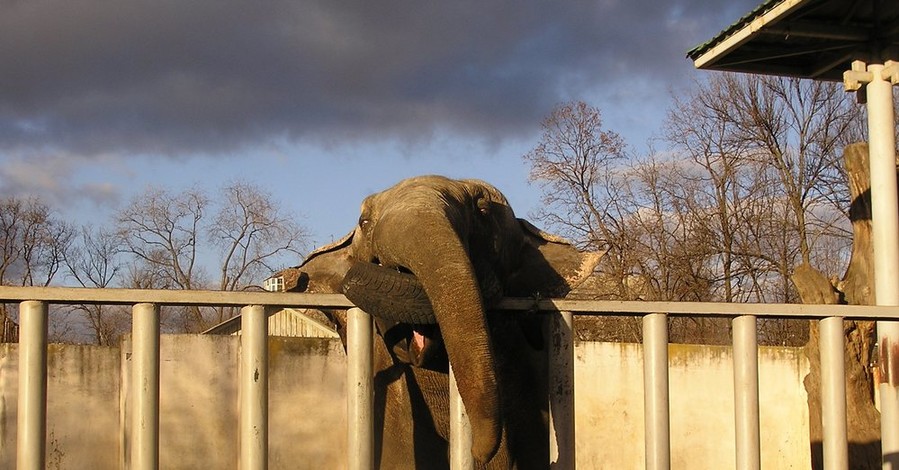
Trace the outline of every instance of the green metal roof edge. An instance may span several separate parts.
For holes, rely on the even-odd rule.
[[[722,42],[728,37],[740,30],[755,19],[772,9],[778,4],[787,0],[768,0],[763,3],[709,40],[694,47],[687,52],[687,58],[694,60],[701,56],[710,49]]]

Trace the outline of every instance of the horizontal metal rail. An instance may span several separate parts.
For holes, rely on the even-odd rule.
[[[159,377],[159,306],[242,306],[244,333],[242,341],[241,384],[241,468],[263,468],[267,467],[268,415],[267,362],[265,309],[287,307],[299,308],[350,309],[359,347],[349,347],[351,368],[348,377],[348,409],[353,424],[361,424],[361,428],[348,430],[350,469],[373,468],[373,454],[371,433],[371,319],[340,294],[67,288],[49,287],[0,287],[0,303],[20,302],[20,355],[17,462],[19,469],[43,468],[46,448],[47,313],[49,304],[133,305],[134,367],[133,373],[135,413],[133,422],[131,468],[158,469]],[[567,466],[575,461],[574,449],[573,338],[571,315],[644,315],[644,393],[647,468],[666,468],[670,461],[666,322],[669,315],[721,316],[734,318],[734,378],[737,469],[759,469],[757,317],[803,318],[822,321],[821,353],[825,428],[824,456],[826,469],[847,469],[845,389],[842,367],[843,360],[842,319],[899,320],[899,307],[789,304],[747,304],[688,302],[585,301],[554,299],[505,298],[497,305],[498,310],[553,311],[550,334],[554,342],[548,352],[552,369],[550,390],[562,394],[550,396],[551,456],[554,464]],[[464,417],[464,409],[458,409],[452,415]],[[465,423],[453,423],[453,429],[464,428]]]
[[[580,315],[603,315],[664,313],[676,316],[690,315],[731,317],[749,314],[762,317],[801,318],[815,319],[834,317],[870,320],[887,319],[899,319],[899,306],[820,305],[806,304],[637,301],[504,298],[493,308],[500,310],[571,312]],[[150,303],[165,306],[230,306],[263,305],[269,307],[317,308],[347,309],[356,306],[341,294],[316,294],[285,292],[247,291],[170,290],[152,289],[110,289],[51,287],[16,287],[0,286],[0,302],[18,302],[37,299],[50,304],[84,304],[129,305],[140,303]]]
[[[249,305],[262,305],[268,307],[319,308],[350,308],[355,306],[341,294],[316,294],[281,292],[255,291],[170,290],[158,289],[73,288],[63,287],[16,287],[0,286],[0,302],[15,302],[38,299],[49,304],[69,304],[133,305],[139,303],[150,303],[163,306],[208,306],[213,307],[230,306],[241,307]]]

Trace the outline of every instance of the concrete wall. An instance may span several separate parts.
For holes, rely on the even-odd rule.
[[[54,398],[48,401],[47,414],[47,436],[46,459],[48,469],[77,468],[117,468],[120,460],[119,430],[120,414],[120,352],[118,348],[70,345],[50,345],[48,352],[48,395]],[[17,344],[0,343],[0,468],[9,469],[15,468],[18,365]]]
[[[638,344],[618,343],[579,343],[576,348],[575,381],[577,460],[578,468],[601,469],[631,469],[644,468],[642,347]],[[735,468],[735,448],[733,376],[731,347],[669,345],[669,388],[671,469]],[[759,379],[762,468],[791,469],[809,469],[810,465],[807,395],[802,382],[808,371],[807,361],[799,348],[762,348],[759,352]]]
[[[232,336],[163,336],[161,340],[161,469],[236,469],[238,450],[237,390],[239,338]],[[130,347],[126,342],[121,349],[80,346],[51,346],[49,354],[49,383],[47,468],[125,468],[129,453],[126,422],[130,417],[129,383]],[[345,355],[338,340],[270,338],[270,469],[344,468],[346,416],[344,400]],[[576,376],[578,468],[617,469],[643,468],[642,350],[638,344],[581,343],[576,346]],[[670,376],[672,469],[734,468],[733,386],[730,348],[670,345]],[[762,348],[759,355],[763,468],[809,468],[808,413],[802,380],[809,367],[798,348]],[[0,468],[15,467],[15,427],[17,376],[16,344],[1,344],[0,349]]]
[[[160,345],[160,469],[236,469],[239,445],[238,418],[238,379],[239,337],[211,335],[162,335]],[[130,344],[126,341],[121,349],[86,346],[51,345],[48,357],[48,424],[47,469],[125,469],[130,455],[128,428],[131,419],[130,380]],[[270,360],[270,469],[341,468],[345,460],[346,408],[344,400],[345,355],[339,340],[272,337],[269,342]],[[15,468],[17,387],[17,344],[0,344],[0,468]]]

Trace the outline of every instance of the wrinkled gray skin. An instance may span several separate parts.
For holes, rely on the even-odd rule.
[[[480,468],[548,468],[547,395],[545,353],[542,349],[542,317],[535,314],[490,312],[491,304],[503,296],[565,296],[572,282],[593,269],[571,245],[539,231],[523,220],[516,219],[504,196],[495,188],[479,180],[452,180],[435,175],[408,179],[363,201],[358,225],[344,240],[312,252],[301,267],[301,281],[295,290],[325,293],[339,292],[349,279],[343,279],[354,262],[370,263],[414,275],[427,295],[439,326],[410,326],[389,318],[377,319],[379,341],[375,341],[376,447],[381,468],[447,468],[448,408],[448,382],[446,356],[452,362],[461,396],[471,423],[473,438],[472,454]],[[365,293],[369,296],[397,296],[396,309],[403,310],[402,294],[388,291]],[[344,337],[345,312],[329,312]],[[388,318],[390,312],[371,312]],[[356,303],[366,309],[365,299]]]

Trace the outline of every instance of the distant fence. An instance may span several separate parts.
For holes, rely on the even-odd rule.
[[[18,340],[19,328],[17,324],[8,317],[4,315],[0,324],[0,343],[9,342],[17,342]]]
[[[268,376],[266,308],[348,308],[348,438],[349,469],[373,468],[371,318],[339,295],[293,293],[0,287],[0,302],[20,302],[19,377],[17,424],[17,468],[22,469],[45,469],[46,460],[47,346],[48,304],[108,304],[133,305],[131,384],[134,410],[130,427],[130,469],[155,469],[159,467],[159,306],[242,306],[241,358],[239,387],[240,469],[266,469],[268,460]],[[670,302],[577,301],[546,299],[536,302],[538,310],[552,312],[550,362],[551,460],[560,468],[575,468],[574,412],[573,315],[638,315],[643,317],[644,416],[646,469],[662,469],[670,467],[667,315],[727,316],[733,319],[735,458],[737,469],[760,468],[757,317],[796,317],[820,321],[825,468],[848,468],[846,425],[843,319],[899,320],[899,307],[774,304],[742,304]],[[453,468],[466,468],[470,463],[466,420],[457,393],[451,401],[451,459]],[[499,307],[506,310],[534,310],[534,299],[505,299]],[[899,423],[899,416],[887,415],[895,411],[884,410],[883,425],[892,427]]]

